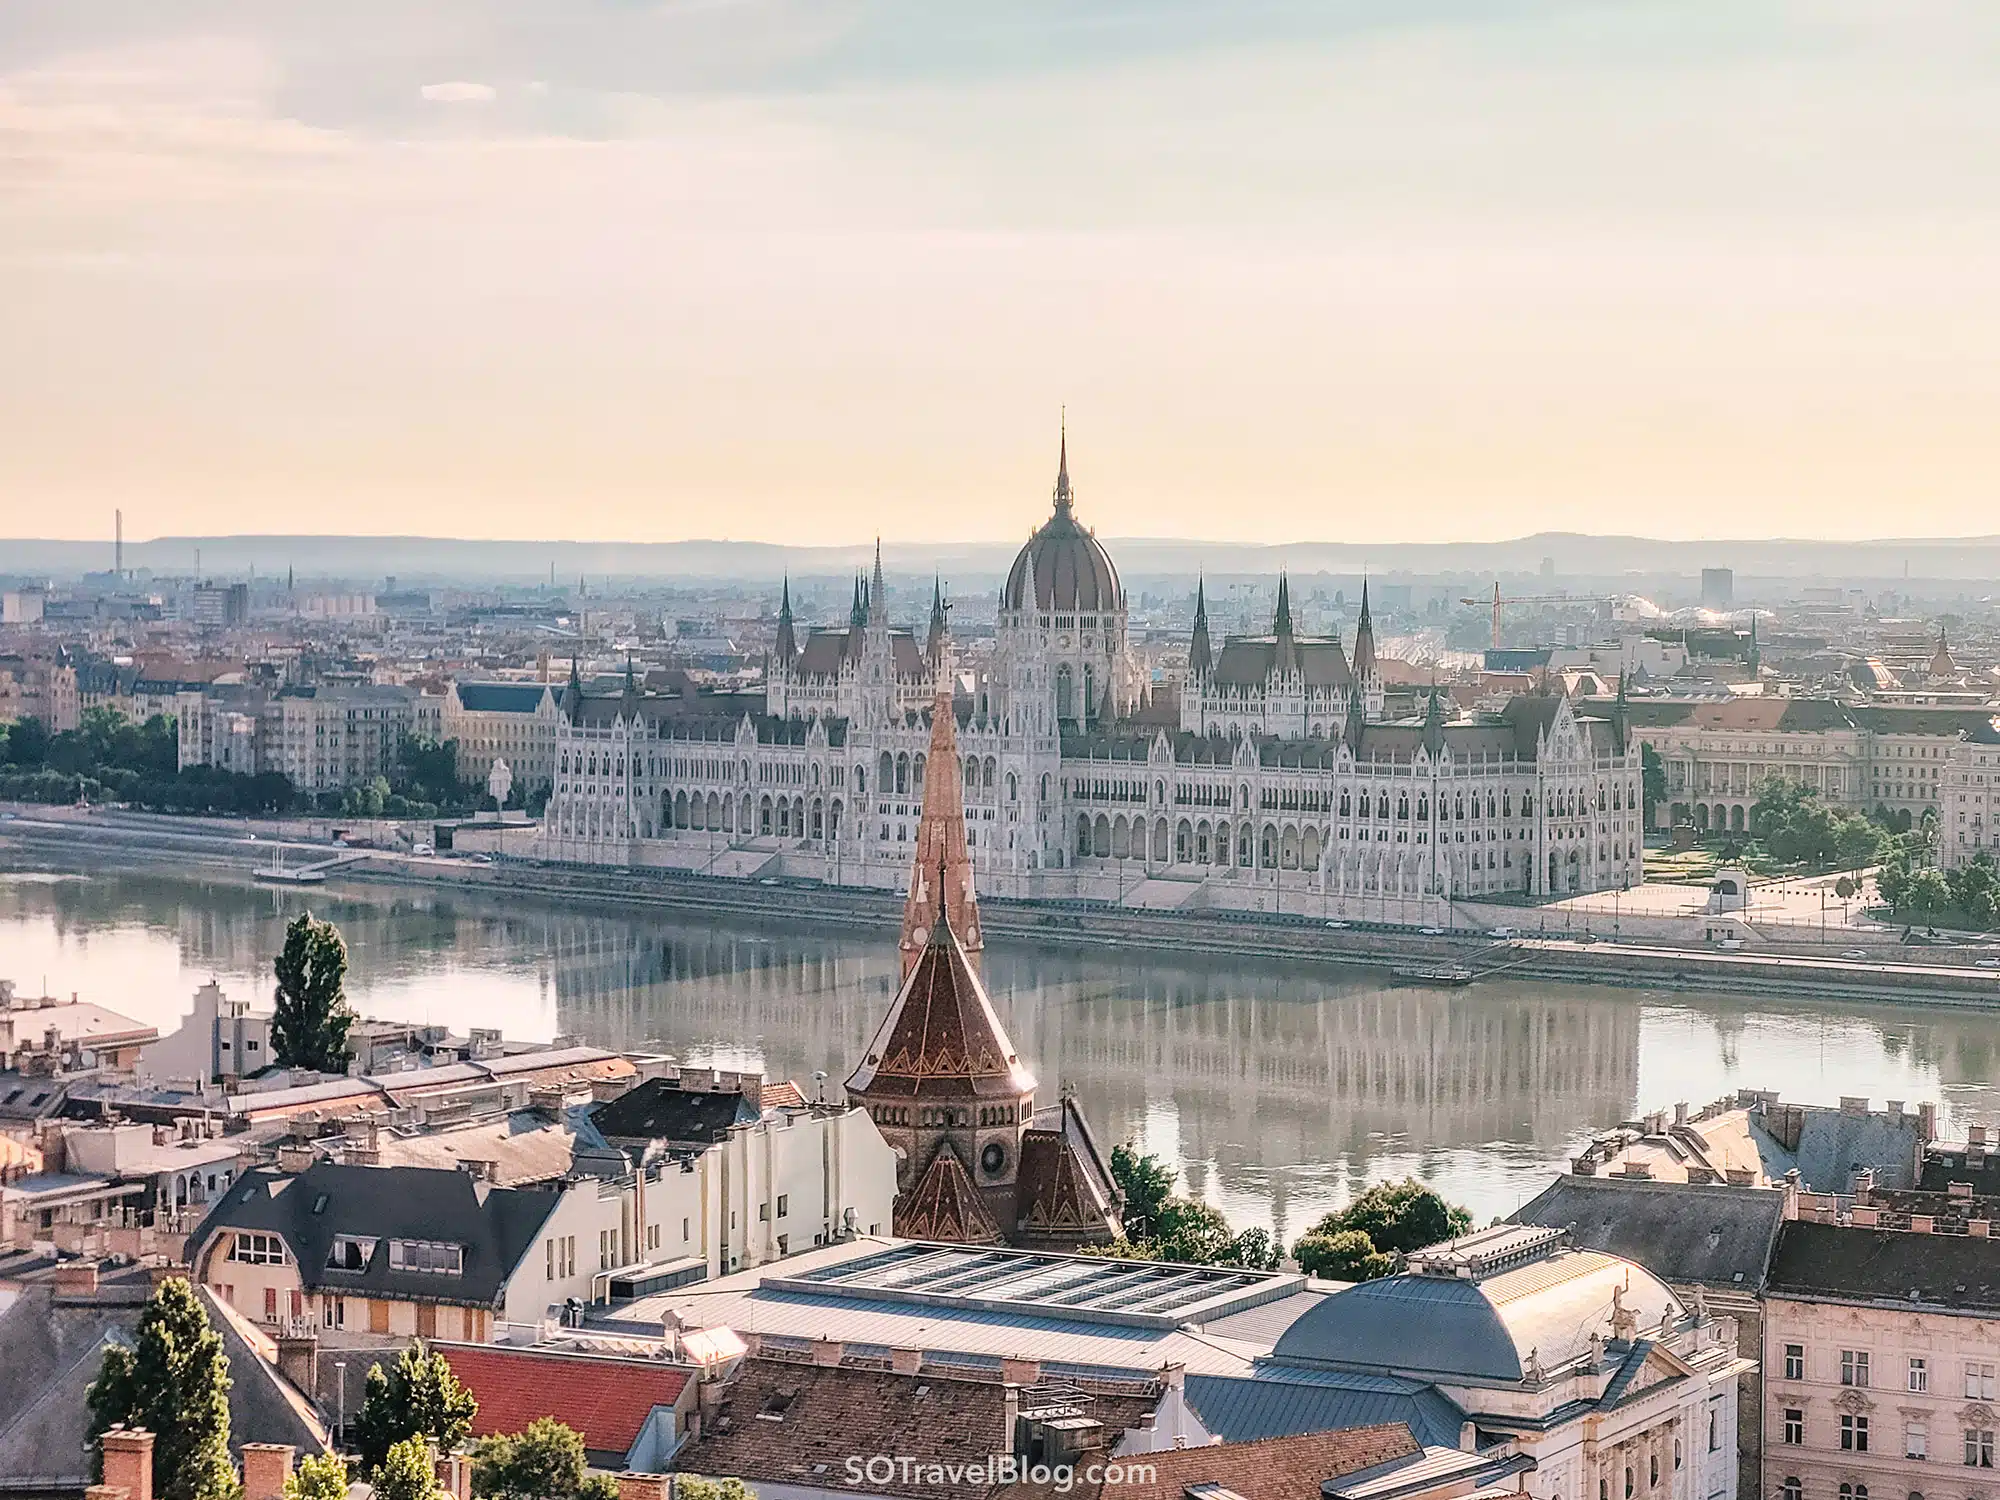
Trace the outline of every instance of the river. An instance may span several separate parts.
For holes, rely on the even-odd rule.
[[[1288,1240],[1366,1183],[1412,1172],[1488,1219],[1531,1197],[1589,1133],[1646,1109],[1707,1100],[1740,1087],[1773,1088],[1789,1099],[1833,1104],[1841,1095],[1940,1101],[1947,1123],[1992,1116],[2000,1015],[1935,1007],[1780,1001],[1497,980],[1450,992],[1393,987],[1371,973],[1135,953],[1099,954],[1005,942],[985,955],[993,1001],[1048,1098],[1074,1084],[1105,1144],[1130,1139],[1173,1160],[1186,1184],[1241,1224],[1264,1224]],[[845,1076],[894,992],[894,931],[872,940],[772,924],[726,926],[514,897],[357,884],[277,891],[220,873],[15,868],[0,872],[0,973],[26,993],[76,994],[170,1031],[209,977],[232,993],[266,996],[284,922],[303,906],[340,924],[351,948],[349,994],[362,1014],[502,1028],[509,1037],[541,1039],[567,1032],[609,1047],[657,1046],[689,1062],[762,1068],[774,1077]]]

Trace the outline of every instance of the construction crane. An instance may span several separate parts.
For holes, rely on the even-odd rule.
[[[1573,605],[1616,604],[1617,598],[1570,594],[1502,597],[1500,584],[1496,581],[1490,601],[1478,596],[1460,597],[1461,605],[1474,606],[1490,604],[1492,625],[1492,645],[1496,650],[1501,648],[1502,609],[1504,605],[1540,605],[1563,604]]]

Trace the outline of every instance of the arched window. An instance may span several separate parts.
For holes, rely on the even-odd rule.
[[[1077,841],[1076,852],[1081,856],[1090,854],[1090,840],[1091,826],[1088,814],[1079,814],[1077,826]]]
[[[1347,789],[1343,789],[1340,794],[1338,811],[1340,816],[1347,817],[1351,815],[1351,798],[1350,793]]]
[[[1081,708],[1083,718],[1093,718],[1097,717],[1097,701],[1094,670],[1092,666],[1086,665],[1084,672],[1084,692]]]
[[[1659,1480],[1659,1461],[1658,1454],[1649,1456],[1649,1487],[1657,1487]]]
[[[1376,814],[1379,819],[1387,819],[1389,815],[1389,798],[1386,790],[1378,794]]]
[[[1780,1500],[1802,1500],[1803,1492],[1803,1487],[1799,1478],[1795,1476],[1787,1476],[1781,1483],[1779,1494]]]
[[[1009,772],[1006,777],[1005,788],[1007,800],[1011,803],[1018,800],[1018,779],[1015,773]]]
[[[1427,822],[1430,815],[1428,797],[1421,794],[1418,799],[1418,821]]]
[[[1056,705],[1058,719],[1075,719],[1073,682],[1070,666],[1064,664],[1058,667],[1056,678]]]
[[[982,790],[989,791],[994,789],[997,764],[995,757],[987,756],[983,764],[982,775]]]

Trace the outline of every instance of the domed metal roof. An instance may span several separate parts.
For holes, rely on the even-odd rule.
[[[1073,516],[1073,500],[1067,469],[1065,432],[1054,494],[1054,514],[1031,537],[1013,562],[1003,594],[1003,607],[1012,611],[1029,608],[1062,613],[1110,611],[1118,609],[1122,596],[1116,571],[1106,550]],[[1025,598],[1031,565],[1035,596],[1032,606]]]

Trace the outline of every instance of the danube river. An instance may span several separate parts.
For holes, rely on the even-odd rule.
[[[1144,954],[1086,954],[1007,943],[985,956],[992,997],[1046,1096],[1073,1084],[1106,1143],[1131,1138],[1175,1161],[1185,1181],[1240,1223],[1265,1223],[1289,1239],[1362,1184],[1414,1172],[1487,1218],[1533,1195],[1588,1133],[1645,1110],[1753,1086],[1824,1104],[1848,1094],[1941,1102],[1947,1121],[1988,1117],[1994,1106],[2000,1015],[1915,1006],[1868,1007],[1502,981],[1446,992],[1390,987],[1369,973]],[[763,1069],[772,1076],[843,1078],[891,997],[896,971],[892,928],[875,940],[753,924],[727,927],[529,899],[355,884],[303,892],[266,889],[222,874],[0,871],[0,973],[26,993],[73,993],[171,1030],[204,980],[265,1001],[284,921],[304,905],[340,924],[351,949],[350,995],[363,1014],[500,1029],[520,1039],[571,1033],[612,1048],[660,1047],[687,1061]]]

